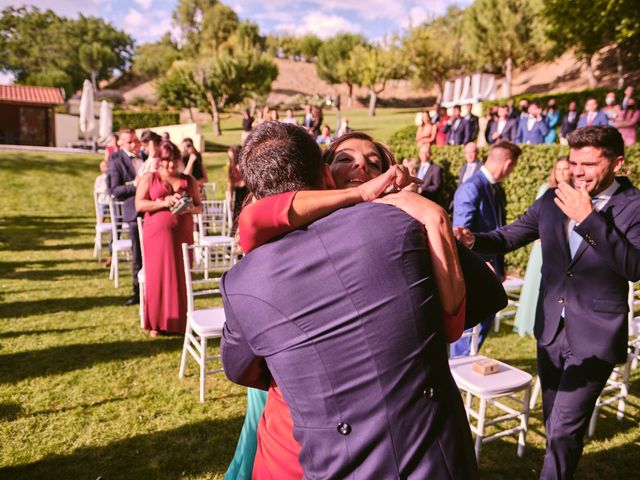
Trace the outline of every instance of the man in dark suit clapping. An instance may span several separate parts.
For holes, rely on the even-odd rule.
[[[466,121],[461,116],[461,109],[459,105],[455,105],[453,109],[452,117],[449,119],[444,127],[443,132],[447,134],[446,139],[446,145],[463,145],[466,137]]]
[[[466,104],[466,113],[464,118],[465,124],[465,134],[463,144],[466,144],[472,141],[475,141],[477,137],[479,128],[479,120],[477,116],[472,113],[473,104]]]
[[[513,118],[508,117],[508,105],[500,105],[498,108],[498,120],[492,123],[487,136],[488,143],[493,144],[499,140],[507,140],[512,141],[515,139],[517,132],[517,120]]]
[[[517,249],[540,238],[542,247],[542,277],[534,330],[537,341],[537,361],[543,395],[543,409],[547,439],[545,456],[540,479],[572,479],[583,448],[583,440],[595,403],[615,365],[626,361],[628,336],[628,283],[640,281],[640,193],[626,177],[616,177],[624,162],[624,144],[620,133],[612,126],[593,126],[579,129],[568,136],[570,166],[572,185],[562,182],[537,200],[513,223],[493,232],[472,234],[466,230],[457,230],[458,236],[476,251],[485,254],[503,254]]]
[[[132,128],[125,128],[119,132],[119,150],[111,155],[107,175],[107,186],[112,197],[116,200],[124,202],[124,221],[128,223],[132,247],[133,295],[125,301],[124,306],[139,304],[139,296],[138,273],[142,267],[142,259],[137,222],[137,212],[135,208],[135,196],[137,183],[136,175],[143,162],[138,157],[140,146],[140,142]]]

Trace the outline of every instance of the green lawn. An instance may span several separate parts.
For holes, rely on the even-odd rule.
[[[228,382],[222,374],[208,377],[207,403],[198,403],[198,383],[193,361],[189,366],[189,376],[182,381],[177,378],[182,337],[149,338],[140,330],[137,309],[119,306],[131,291],[127,280],[118,291],[108,279],[108,272],[92,256],[94,218],[91,192],[100,159],[98,155],[62,155],[0,151],[0,181],[4,187],[0,200],[0,478],[15,479],[57,478],[72,479],[221,478],[231,457],[243,421],[245,390]],[[578,478],[595,479],[634,478],[640,470],[640,429],[638,419],[640,404],[640,370],[634,371],[626,418],[619,423],[611,412],[602,413],[594,439],[587,442]],[[518,460],[513,437],[485,445],[480,465],[484,479],[536,478],[543,456],[544,440],[539,407],[533,412],[525,457]],[[534,340],[517,336],[506,324],[498,335],[492,334],[482,352],[534,372]],[[223,180],[223,156],[206,156],[207,166],[212,179]],[[371,124],[370,128],[383,133],[383,127]]]

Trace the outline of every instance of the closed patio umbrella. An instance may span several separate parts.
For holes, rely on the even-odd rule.
[[[79,113],[80,114],[79,123],[80,129],[84,135],[86,144],[87,137],[92,134],[95,127],[95,120],[93,108],[94,94],[92,85],[89,80],[84,80],[80,104]]]
[[[105,100],[101,101],[100,109],[99,132],[99,136],[102,141],[105,141],[112,132],[112,116],[113,116],[111,104]]]

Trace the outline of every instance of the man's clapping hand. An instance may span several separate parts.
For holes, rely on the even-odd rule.
[[[472,248],[475,242],[475,237],[473,233],[469,229],[462,227],[453,227],[453,232],[456,239],[463,243],[467,248]]]

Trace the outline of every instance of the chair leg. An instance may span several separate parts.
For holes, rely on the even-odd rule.
[[[596,405],[590,419],[588,430],[588,436],[591,437],[594,435],[597,420],[599,408],[600,408],[598,404],[599,404],[600,398],[598,398],[596,402]]]
[[[494,332],[497,333],[499,332],[500,328],[500,324],[502,316],[502,313],[500,312],[497,314],[496,315],[494,321]]]
[[[479,461],[484,433],[484,429],[486,413],[487,399],[480,397],[480,405],[478,418],[476,438],[475,441],[475,447],[476,459]]]
[[[114,265],[114,266],[115,288],[119,288],[119,256],[117,252],[113,257],[112,261],[112,265]]]
[[[189,321],[187,321],[187,326],[184,340],[180,366],[179,371],[179,378],[183,379],[185,375],[186,365],[189,353],[188,348],[190,341],[189,337],[192,333],[192,330],[189,324]]]
[[[206,371],[207,373],[206,365],[207,351],[206,353],[207,343],[207,338],[203,336],[201,339],[200,365],[200,402],[203,403],[205,402],[205,389]]]
[[[623,384],[620,389],[620,397],[618,402],[617,419],[619,420],[623,420],[625,411],[626,401],[627,394],[628,394],[626,385]]]
[[[526,436],[528,429],[528,425],[529,409],[531,393],[531,384],[525,391],[524,395],[523,404],[523,412],[521,416],[521,427],[518,438],[517,457],[522,458],[523,457],[526,444]]]
[[[541,388],[541,384],[539,376],[536,379],[533,390],[533,392],[531,395],[529,405],[529,409],[531,409],[535,408],[537,401],[538,397],[540,394]]]
[[[139,285],[139,292],[140,292],[139,296],[140,298],[139,307],[140,325],[143,330],[144,328],[144,314],[145,298],[146,294],[145,289],[145,284],[144,282]]]

